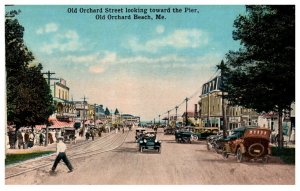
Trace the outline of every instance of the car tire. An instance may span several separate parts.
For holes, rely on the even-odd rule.
[[[244,155],[241,150],[241,148],[238,148],[236,156],[237,158],[237,162],[242,163],[244,160]]]
[[[161,153],[161,148],[156,149],[158,150],[158,153]]]
[[[142,154],[143,150],[143,147],[140,147],[140,151]]]

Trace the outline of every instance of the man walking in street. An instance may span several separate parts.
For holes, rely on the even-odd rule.
[[[62,159],[67,166],[69,170],[69,172],[72,172],[73,170],[73,168],[70,162],[67,157],[67,156],[65,152],[66,150],[66,146],[64,142],[63,143],[63,139],[64,138],[60,137],[58,139],[57,148],[57,152],[56,150],[57,156],[54,163],[52,167],[52,172],[54,172],[57,166],[61,159]]]

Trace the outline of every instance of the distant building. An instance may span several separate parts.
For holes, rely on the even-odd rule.
[[[55,106],[56,110],[53,116],[51,117],[55,117],[60,120],[67,120],[72,121],[76,116],[76,110],[75,105],[72,100],[71,102],[69,99],[69,88],[66,84],[66,82],[64,79],[60,79],[60,81],[59,82],[55,82],[54,85],[52,93],[54,106]]]
[[[218,76],[213,79],[202,86],[202,92],[200,96],[199,105],[199,110],[200,126],[205,127],[219,127],[221,130],[223,125],[222,96],[222,92],[220,89],[221,82],[221,78],[222,77]],[[228,106],[228,102],[225,100],[224,104],[225,104],[226,117],[227,121],[227,126],[229,130],[234,129],[241,126],[258,125],[258,114],[252,110],[244,108],[240,106]]]
[[[122,114],[121,116],[121,120],[122,120],[124,124],[129,125],[135,124],[136,125],[140,123],[140,117],[138,116],[134,116],[130,114]]]

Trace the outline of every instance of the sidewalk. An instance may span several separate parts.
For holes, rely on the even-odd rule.
[[[52,143],[54,144],[48,144],[48,146],[47,147],[43,146],[38,146],[36,145],[30,148],[24,149],[6,149],[6,154],[25,154],[37,152],[42,151],[56,151],[56,143]]]
[[[6,154],[25,154],[37,152],[42,151],[56,151],[56,144],[55,142],[51,144],[46,145],[48,146],[41,146],[35,145],[31,148],[23,149],[6,149]],[[79,135],[76,139],[77,144],[78,143],[83,141],[87,141],[85,139],[85,136],[80,137]],[[102,137],[107,135],[110,134],[110,133],[102,133]],[[67,144],[66,143],[67,147],[69,146],[68,142]],[[97,135],[95,138],[99,138]],[[113,133],[116,131],[112,131],[114,132],[110,132]],[[91,138],[88,140],[91,141]]]

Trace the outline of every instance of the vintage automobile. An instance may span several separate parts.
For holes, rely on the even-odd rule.
[[[175,128],[169,127],[168,127],[164,129],[164,134],[167,135],[174,135],[175,133]]]
[[[139,142],[139,151],[142,152],[145,150],[157,150],[160,154],[161,150],[161,141],[158,140],[156,136],[156,132],[154,131],[152,132],[146,132],[143,137],[139,139],[138,144]]]
[[[135,139],[137,143],[141,137],[142,138],[144,136],[144,132],[147,130],[144,128],[137,128],[136,130],[136,134]]]
[[[200,128],[194,128],[193,132],[195,136],[196,135],[198,138],[199,139],[205,139],[209,136],[213,135],[217,135],[217,134],[219,131],[218,127],[204,127]]]
[[[195,135],[194,134],[190,128],[183,128],[185,129],[176,130],[175,133],[175,141],[181,143],[190,143],[191,145],[192,141],[192,140],[196,140],[199,138]]]
[[[76,129],[71,127],[69,128],[70,127],[65,127],[63,131],[64,142],[73,143],[71,142],[76,143]]]
[[[261,159],[264,161],[262,162],[267,162],[270,154],[271,154],[270,141],[270,135],[271,131],[269,129],[256,127],[258,128],[250,128],[244,127],[240,128],[231,135],[226,138],[224,146],[223,157],[227,159],[229,155],[233,155],[236,156],[238,162],[242,162],[248,160],[255,159],[253,160]]]

